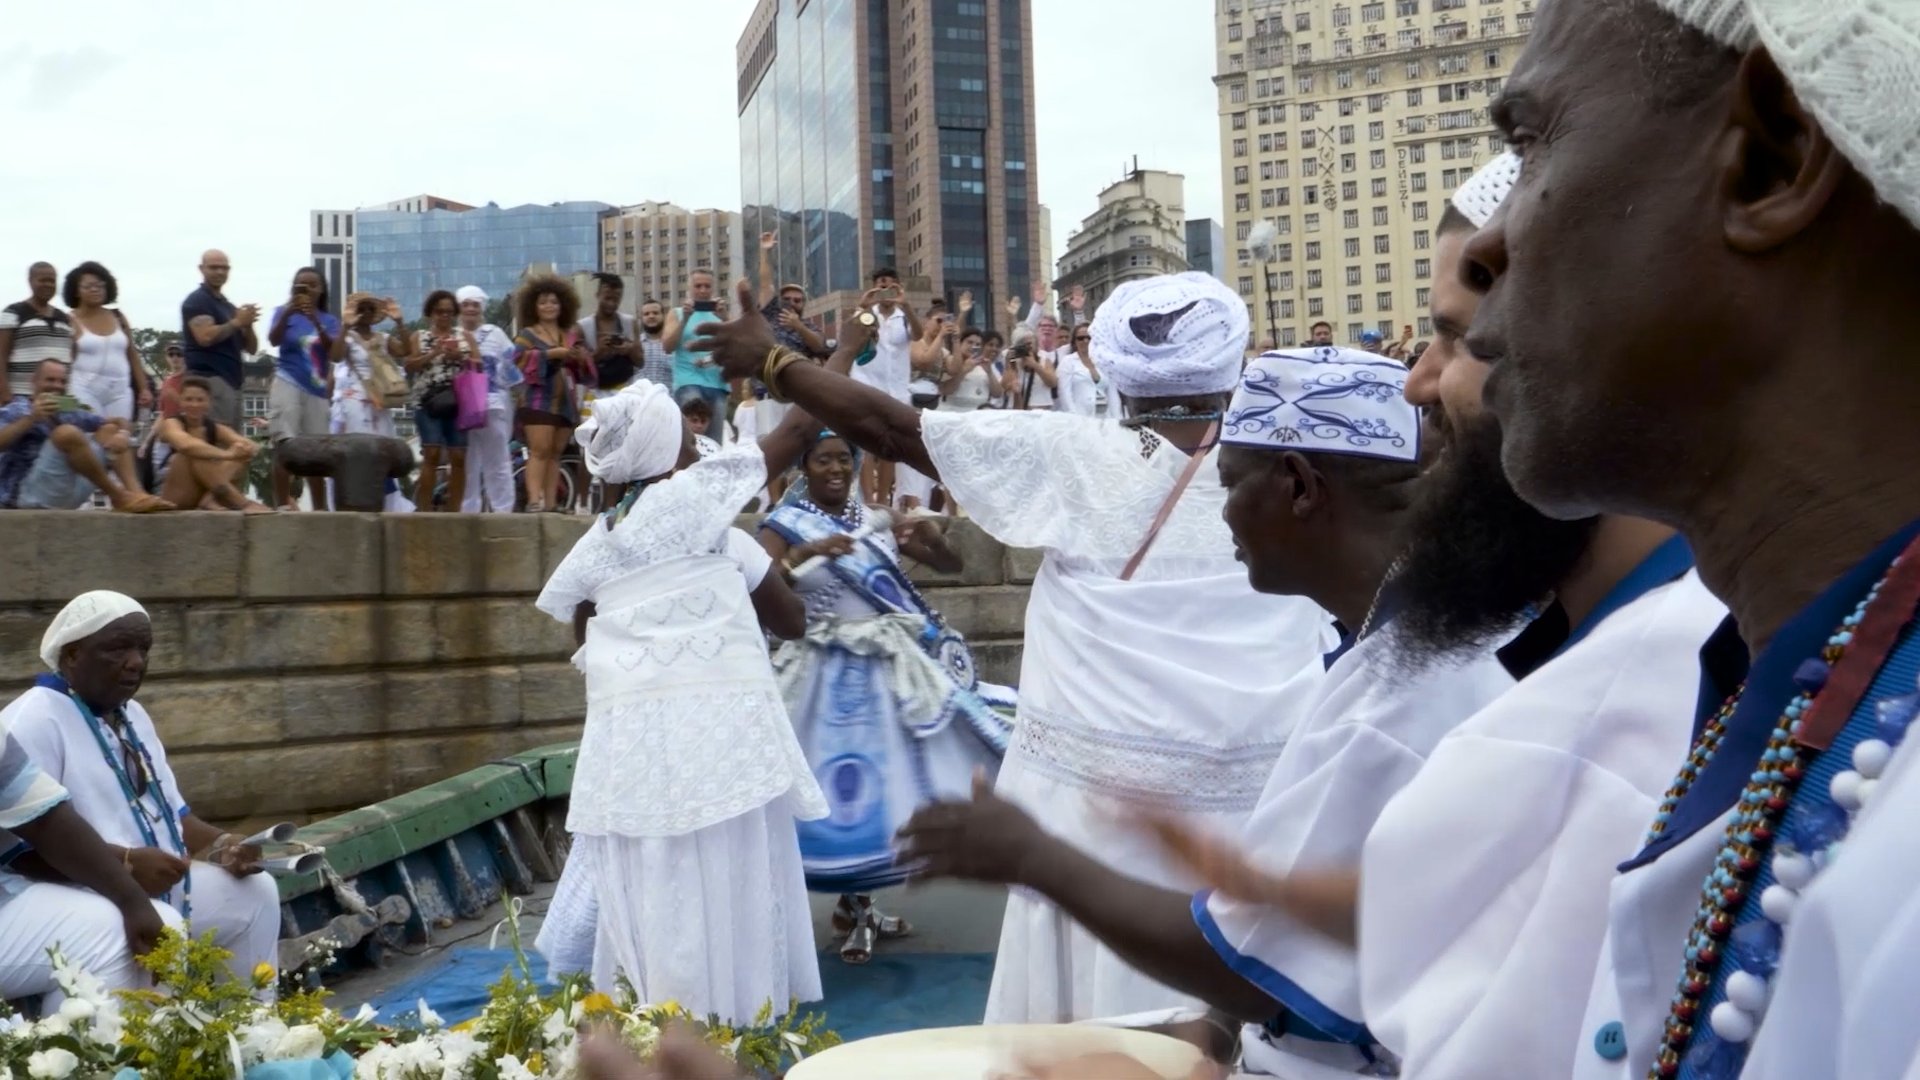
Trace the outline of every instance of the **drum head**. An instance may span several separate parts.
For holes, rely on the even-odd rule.
[[[1120,1053],[1136,1059],[1168,1080],[1186,1080],[1201,1060],[1200,1050],[1185,1042],[1154,1033],[1086,1025],[993,1025],[904,1032],[846,1043],[801,1062],[787,1073],[787,1080],[962,1080],[982,1080],[995,1074],[1021,1075],[1021,1065],[1047,1063],[1097,1053]]]

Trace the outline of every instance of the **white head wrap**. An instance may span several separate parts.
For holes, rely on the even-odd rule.
[[[1519,174],[1521,163],[1519,157],[1507,151],[1495,158],[1458,189],[1452,198],[1452,204],[1478,229],[1484,227],[1510,192]]]
[[[96,590],[81,594],[68,603],[59,613],[44,633],[39,655],[49,669],[58,671],[61,651],[68,645],[94,635],[113,622],[130,615],[147,615],[145,609],[135,600],[119,592]]]
[[[1238,384],[1249,331],[1247,301],[1210,274],[1191,272],[1126,282],[1101,304],[1091,327],[1090,353],[1094,361],[1111,376],[1115,389],[1131,398],[1191,397],[1229,392]]]
[[[1920,5],[1908,0],[1657,0],[1658,4],[1685,23],[1742,52],[1762,45],[1834,144],[1869,181],[1881,199],[1898,208],[1913,223],[1920,226],[1920,92]]]
[[[478,286],[472,285],[467,285],[459,288],[455,293],[456,301],[461,304],[471,301],[477,301],[484,305],[489,299],[488,294]]]
[[[1249,363],[1222,423],[1220,442],[1259,449],[1351,454],[1408,462],[1418,461],[1421,427],[1418,410],[1403,398],[1408,371],[1402,363],[1365,352],[1335,346],[1268,352]]]
[[[671,471],[678,462],[684,440],[684,420],[667,389],[644,379],[636,379],[616,394],[595,398],[591,416],[574,432],[590,473],[610,483],[622,484],[656,477]]]

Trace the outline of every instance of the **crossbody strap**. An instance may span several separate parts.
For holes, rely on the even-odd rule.
[[[1209,454],[1219,430],[1219,421],[1215,420],[1210,425],[1200,445],[1190,457],[1188,463],[1157,513],[1143,540],[1122,571],[1120,581],[1131,580],[1169,518],[1173,509]]]

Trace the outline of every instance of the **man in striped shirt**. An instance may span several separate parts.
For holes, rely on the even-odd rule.
[[[13,875],[0,875],[0,999],[18,1000],[57,992],[48,951],[57,947],[69,962],[101,979],[111,990],[140,986],[146,979],[134,958],[151,951],[165,925],[160,907],[148,898],[128,870],[121,855],[107,845],[68,802],[68,791],[42,771],[13,739],[0,728],[0,863],[8,862],[31,845],[49,869],[68,883],[29,883]]]

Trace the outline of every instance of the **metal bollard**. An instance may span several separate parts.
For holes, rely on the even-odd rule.
[[[410,445],[397,437],[355,434],[298,437],[285,440],[276,449],[276,461],[291,473],[311,479],[332,479],[335,510],[378,513],[385,507],[385,484],[388,479],[403,481],[414,471],[415,461]],[[324,505],[325,487],[320,487],[316,492],[315,505]]]

